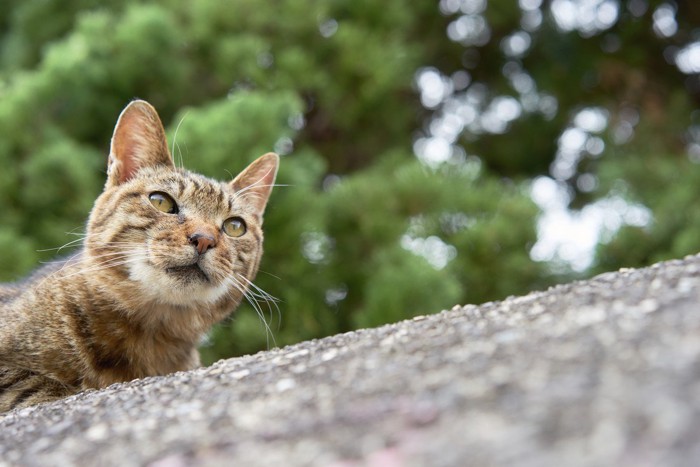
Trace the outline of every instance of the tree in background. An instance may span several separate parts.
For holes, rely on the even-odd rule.
[[[278,182],[265,217],[266,251],[256,284],[281,300],[277,306],[257,290],[257,310],[241,309],[229,324],[218,327],[203,350],[208,360],[266,348],[272,335],[278,345],[398,320],[462,303],[478,303],[520,293],[573,277],[573,270],[555,256],[535,255],[541,204],[536,187],[553,186],[570,214],[590,207],[617,206],[617,222],[603,234],[597,263],[587,264],[588,270],[640,265],[700,249],[691,227],[700,222],[691,205],[699,188],[694,124],[695,74],[682,72],[674,58],[690,46],[698,7],[640,0],[554,0],[545,5],[538,0],[452,0],[414,2],[354,0],[289,0],[267,4],[246,0],[182,2],[177,1],[13,0],[0,11],[0,202],[0,277],[11,281],[57,253],[45,250],[79,239],[83,223],[104,179],[104,165],[112,127],[121,108],[134,96],[150,100],[162,114],[177,163],[223,180],[271,148],[283,156]]]
[[[697,107],[700,94],[700,43],[696,42],[700,19],[700,4],[691,1],[611,0],[518,0],[519,9],[497,0],[441,0],[440,9],[449,20],[447,36],[462,46],[460,61],[448,57],[426,72],[426,82],[437,81],[434,92],[440,99],[425,99],[436,111],[424,144],[417,148],[446,147],[478,156],[490,171],[509,177],[533,177],[532,195],[542,210],[540,238],[557,229],[575,239],[557,247],[535,244],[532,257],[549,262],[551,271],[564,272],[571,267],[583,275],[628,266],[639,266],[700,251],[700,237],[694,234],[699,226],[692,200],[699,198],[698,184],[700,153]],[[597,245],[597,255],[582,253],[575,243],[584,240],[577,230],[591,229],[587,237]],[[449,157],[449,152],[436,153],[438,161]],[[424,158],[436,157],[429,151],[424,151]]]

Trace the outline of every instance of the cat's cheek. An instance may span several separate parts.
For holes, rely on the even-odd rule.
[[[145,261],[138,261],[131,264],[129,268],[129,277],[132,281],[137,283],[141,293],[153,300],[159,300],[161,296],[167,295],[169,289],[171,289],[174,285],[170,279],[156,268],[152,266]]]

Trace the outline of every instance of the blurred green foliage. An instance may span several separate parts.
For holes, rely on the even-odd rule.
[[[266,151],[275,150],[283,155],[278,183],[265,216],[265,255],[256,284],[280,300],[278,305],[259,300],[269,331],[249,305],[215,330],[203,350],[206,361],[265,348],[272,334],[277,345],[394,321],[464,303],[476,303],[521,293],[574,277],[574,272],[530,259],[540,211],[529,195],[532,177],[550,176],[568,190],[572,210],[613,195],[649,208],[654,220],[636,227],[625,225],[604,237],[589,272],[639,265],[700,250],[700,212],[693,206],[700,195],[700,166],[687,153],[697,121],[698,76],[685,76],[668,60],[668,48],[686,45],[700,16],[694,3],[593,0],[618,6],[616,21],[597,29],[563,28],[548,4],[502,0],[383,1],[357,0],[290,0],[268,3],[250,0],[151,1],[43,0],[5,0],[0,17],[0,279],[15,280],[79,235],[92,203],[102,186],[109,139],[118,113],[131,98],[143,98],[155,105],[164,121],[177,163],[223,180]],[[554,173],[561,136],[580,110],[593,107],[607,116],[607,128],[599,133],[606,147],[602,154],[581,154],[568,176]],[[463,119],[445,157],[436,164],[416,156],[419,140],[438,135],[451,114]],[[675,8],[677,32],[667,37],[654,32],[654,12],[666,4]],[[490,108],[500,101],[519,111],[495,129],[488,126]],[[421,79],[428,71],[441,79],[443,96],[427,103]],[[619,138],[620,127],[633,111],[633,136]],[[470,124],[461,103],[470,106],[483,124]],[[582,189],[578,177],[594,174],[596,185]],[[530,43],[518,52],[518,37]]]

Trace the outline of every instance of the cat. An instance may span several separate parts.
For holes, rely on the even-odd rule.
[[[0,412],[61,398],[91,388],[103,388],[113,383],[194,368],[200,365],[197,345],[212,325],[227,317],[238,306],[255,277],[262,254],[262,217],[278,171],[279,157],[273,153],[264,154],[227,184],[175,167],[166,141],[164,129],[156,110],[146,101],[134,100],[120,114],[112,136],[105,187],[90,212],[81,251],[69,258],[40,268],[22,282],[0,285]]]

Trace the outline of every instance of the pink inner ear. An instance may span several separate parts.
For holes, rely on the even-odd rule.
[[[135,173],[137,172],[138,168],[137,164],[134,163],[134,158],[133,154],[123,158],[122,161],[121,172],[120,170],[119,179],[120,183],[123,183],[132,178]]]
[[[123,183],[132,178],[139,168],[137,150],[139,145],[136,141],[138,132],[138,128],[134,128],[134,124],[127,117],[126,121],[120,122],[119,132],[115,132],[115,136],[112,143],[114,158],[119,161],[117,174],[119,183]]]

